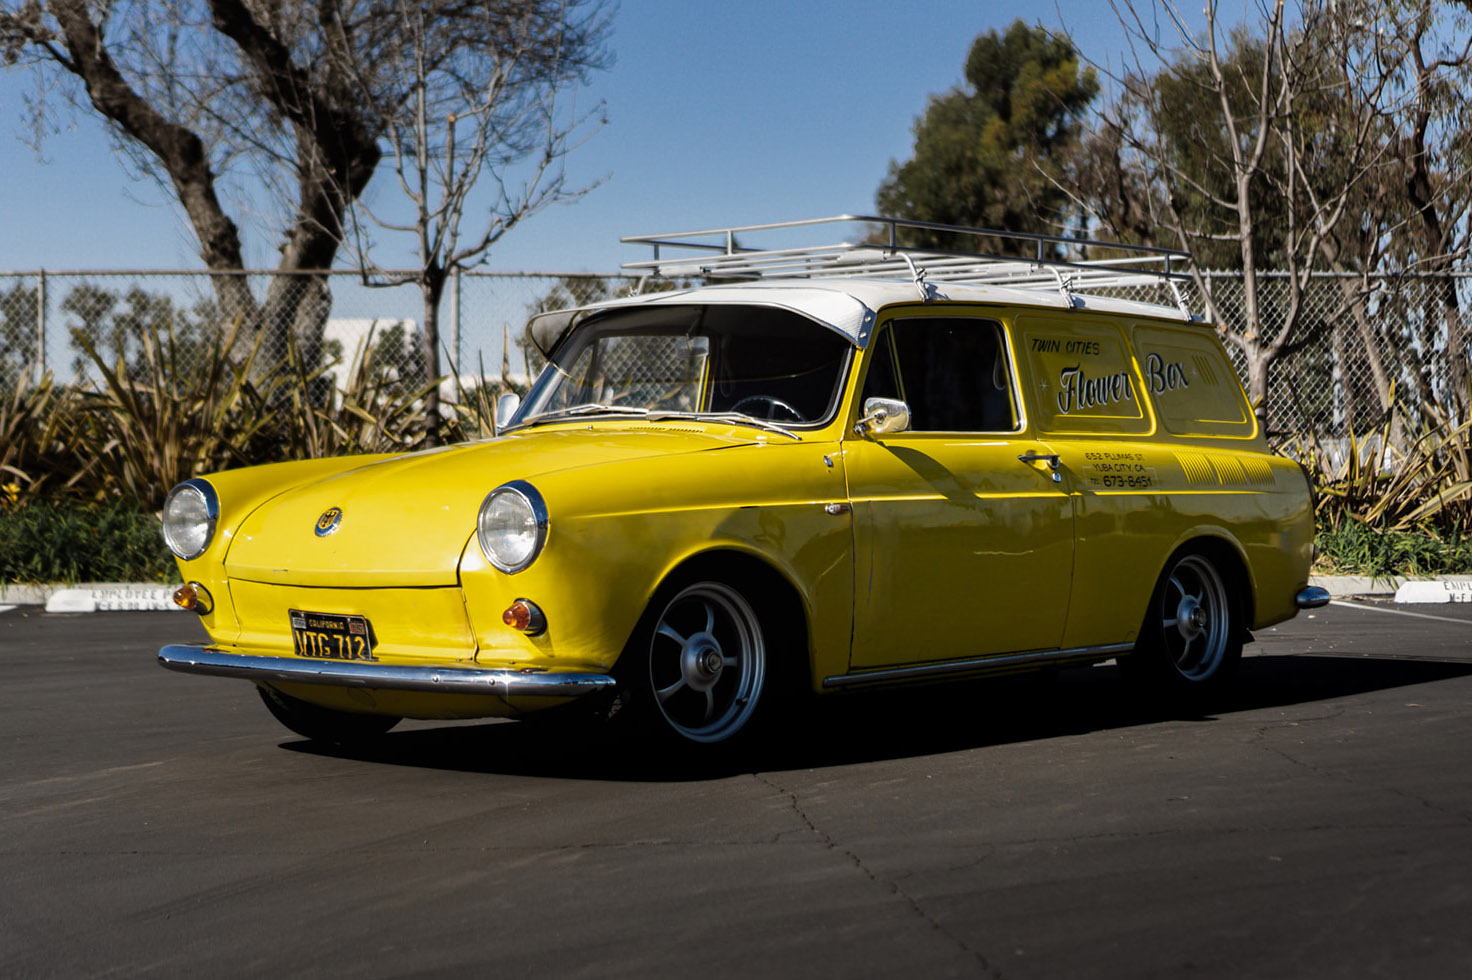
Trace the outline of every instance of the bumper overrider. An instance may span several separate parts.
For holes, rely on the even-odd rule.
[[[1295,595],[1295,605],[1299,610],[1320,608],[1328,604],[1332,598],[1331,593],[1322,587],[1310,586],[1302,589]]]
[[[511,697],[575,698],[614,688],[614,677],[601,673],[524,669],[411,666],[326,660],[313,660],[231,653],[209,645],[177,644],[163,647],[158,654],[160,666],[187,673],[243,678],[260,683],[275,682],[317,684],[337,687]]]

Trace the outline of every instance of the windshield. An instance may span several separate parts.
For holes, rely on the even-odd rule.
[[[521,423],[569,415],[632,414],[657,416],[666,414],[739,415],[796,427],[825,423],[835,408],[851,345],[841,335],[793,312],[754,306],[715,305],[652,307],[612,311],[587,318],[555,351],[514,421]]]

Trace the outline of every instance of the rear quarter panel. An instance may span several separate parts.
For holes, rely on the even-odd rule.
[[[1271,454],[1224,350],[1209,326],[1026,311],[1012,320],[1023,397],[1040,436],[1058,455],[1075,502],[1076,534],[1073,594],[1063,643],[1069,647],[1133,641],[1143,620],[1146,604],[1171,555],[1182,547],[1215,543],[1238,557],[1251,606],[1250,625],[1260,627],[1294,616],[1293,596],[1307,581],[1313,542],[1313,521],[1306,482],[1295,463]]]

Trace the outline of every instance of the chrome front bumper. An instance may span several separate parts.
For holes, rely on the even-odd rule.
[[[242,678],[263,683],[272,681],[387,690],[522,697],[574,698],[612,688],[616,681],[608,674],[582,672],[411,666],[341,661],[259,656],[230,653],[207,645],[165,645],[158,654],[159,665],[172,670],[209,675]]]

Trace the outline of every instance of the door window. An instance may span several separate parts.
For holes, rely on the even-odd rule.
[[[876,340],[863,390],[863,397],[899,398],[909,404],[912,432],[1013,432],[1019,427],[1004,336],[1000,324],[990,320],[964,317],[918,317],[893,320]]]

